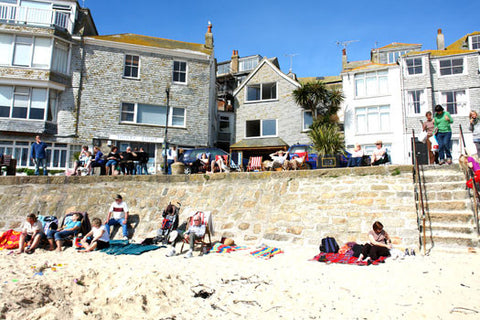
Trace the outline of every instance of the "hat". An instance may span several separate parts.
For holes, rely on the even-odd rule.
[[[224,240],[224,245],[229,246],[233,246],[235,243],[233,239],[229,238],[228,238]]]
[[[380,145],[378,144],[383,145],[383,142],[381,140],[377,140],[375,144],[376,145]]]
[[[122,200],[123,199],[121,195],[119,194],[117,194],[115,198],[115,200],[119,199]]]

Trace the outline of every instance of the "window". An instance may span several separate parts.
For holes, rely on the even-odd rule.
[[[51,45],[52,40],[49,38],[40,37],[18,36],[4,34],[0,34],[0,65],[9,65],[40,68],[47,69],[50,67],[51,53],[52,52]]]
[[[154,125],[165,126],[166,110],[166,106],[161,106],[142,104],[126,103],[122,103],[121,110],[121,122],[128,123],[147,124]],[[186,113],[184,108],[178,108],[170,107],[168,126],[183,127],[185,126]]]
[[[184,83],[186,83],[187,67],[187,63],[185,62],[174,61],[173,70],[173,82]]]
[[[411,91],[407,91],[407,98],[408,110],[409,114],[419,114],[423,115],[426,111],[425,105],[426,105],[424,97],[424,91],[422,90],[415,90]]]
[[[305,131],[310,129],[310,127],[313,123],[313,118],[312,111],[303,111],[303,130]]]
[[[258,62],[258,57],[252,57],[254,58],[243,59],[239,61],[239,71],[243,71],[252,70],[257,66]]]
[[[228,74],[230,71],[230,66],[227,62],[226,64],[221,64],[217,66],[217,75],[219,75]]]
[[[130,55],[126,55],[125,57],[124,70],[124,77],[133,78],[138,78],[139,74],[139,56]]]
[[[460,91],[450,91],[442,92],[442,97],[444,108],[446,105],[446,110],[451,114],[459,114],[464,115],[468,114],[466,96],[464,89]]]
[[[356,108],[355,112],[356,126],[357,133],[363,134],[364,133],[369,133],[388,132],[390,129],[390,108],[387,104],[387,106],[377,106]]]
[[[359,97],[375,96],[388,94],[388,71],[378,71],[374,72],[355,74],[355,82],[356,96]]]
[[[396,63],[400,57],[404,55],[410,51],[397,51],[395,52],[389,52],[388,55],[388,63]]]
[[[13,158],[17,160],[17,167],[33,167],[34,165],[30,158],[30,151],[31,145],[34,141],[0,141],[0,153],[5,154],[9,154],[13,156]],[[69,151],[67,144],[57,143],[47,143],[48,147],[46,151],[47,151],[47,161],[48,159],[47,167],[50,169],[65,169],[69,165],[69,161],[67,159],[67,155]],[[72,155],[75,153],[70,150],[70,154]],[[80,146],[78,146],[78,151],[80,151]]]
[[[273,100],[277,98],[277,87],[276,83],[265,83],[263,84],[259,84],[251,85],[247,86],[247,96],[245,100],[250,101]]]
[[[476,50],[480,49],[480,35],[474,35],[469,37],[470,46],[471,50]]]
[[[0,86],[0,117],[7,118],[37,120],[45,120],[45,112],[47,105],[47,89],[39,88],[34,88],[15,86],[16,87],[8,86]],[[56,121],[56,103],[49,111],[51,121]],[[56,99],[56,95],[52,89],[51,93]]]
[[[270,120],[252,120],[246,121],[246,137],[257,137],[276,136],[277,134],[277,120],[272,120],[268,119]]]
[[[445,75],[462,74],[463,72],[463,58],[456,58],[454,59],[447,59],[441,60],[439,61],[440,71],[440,75],[444,76]]]
[[[52,68],[53,70],[61,73],[66,74],[68,73],[68,62],[69,48],[68,44],[65,43],[57,40],[56,39],[54,44],[53,59],[53,64]]]
[[[229,142],[231,137],[230,121],[230,117],[226,116],[220,116],[219,121],[218,140],[221,141],[225,141]]]
[[[411,59],[406,59],[407,71],[409,75],[422,74],[423,72],[422,62],[422,58],[409,58]]]

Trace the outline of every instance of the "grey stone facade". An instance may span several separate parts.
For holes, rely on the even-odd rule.
[[[307,133],[303,129],[303,109],[295,103],[292,92],[301,85],[294,80],[289,78],[267,59],[264,59],[238,89],[234,94],[235,98],[236,132],[235,131],[236,142],[246,138],[246,120],[252,120],[277,119],[277,137],[281,138],[289,145],[297,143],[310,143]],[[273,83],[274,81],[277,85],[277,98],[273,100],[252,102],[246,101],[246,91],[248,85],[267,83]]]

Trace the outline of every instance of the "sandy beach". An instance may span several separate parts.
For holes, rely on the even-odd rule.
[[[452,254],[440,253],[425,257],[419,255],[401,260],[389,260],[379,266],[362,266],[331,264],[309,261],[319,250],[315,247],[282,246],[284,253],[267,260],[252,257],[249,250],[220,254],[214,253],[202,256],[196,251],[193,259],[184,259],[182,254],[167,259],[164,248],[137,256],[112,256],[99,252],[80,254],[71,248],[61,253],[38,250],[32,255],[17,255],[5,250],[0,252],[1,319],[214,319],[375,319],[476,319],[480,318],[480,278],[477,270],[480,265],[480,256],[476,254]]]

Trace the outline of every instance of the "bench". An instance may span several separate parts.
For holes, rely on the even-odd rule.
[[[2,170],[5,166],[6,171],[6,175],[11,175],[15,176],[16,174],[16,166],[17,162],[15,158],[14,160],[12,157],[12,155],[8,155],[6,154],[0,156],[0,175],[2,175]]]

